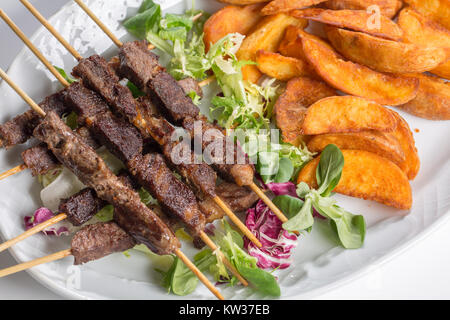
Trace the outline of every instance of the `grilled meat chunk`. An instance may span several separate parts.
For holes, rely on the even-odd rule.
[[[115,218],[118,224],[138,242],[144,244],[157,254],[171,254],[181,245],[171,230],[148,208],[141,202],[138,194],[120,181],[109,169],[101,158],[63,123],[56,113],[50,111],[34,131],[34,136],[47,144],[49,148],[62,164],[68,168],[87,186],[95,190],[98,197],[116,207]]]
[[[202,148],[204,157],[217,171],[222,178],[230,182],[235,182],[240,186],[253,184],[254,170],[252,165],[248,163],[248,159],[240,147],[223,134],[221,130],[213,124],[207,122],[203,116],[196,119],[192,118],[186,118],[183,122],[183,126],[195,140],[201,141]],[[201,121],[201,132],[195,132],[195,121]],[[221,154],[215,154],[217,150]]]
[[[80,125],[85,125],[86,119],[91,118],[109,111],[109,108],[106,102],[96,93],[84,87],[81,82],[73,82],[66,90],[66,102],[71,108],[78,116],[78,121]]]
[[[68,216],[68,220],[75,226],[81,226],[89,220],[103,207],[108,203],[98,198],[94,190],[90,188],[86,188],[66,199],[61,200],[59,207],[59,212],[64,213]]]
[[[186,95],[187,95],[192,92],[194,92],[199,96],[202,98],[203,97],[203,93],[202,89],[199,84],[196,80],[190,77],[183,79],[178,81],[178,85],[182,88]]]
[[[120,76],[127,78],[137,86],[141,90],[148,94],[157,108],[163,111],[175,123],[180,124],[185,117],[196,117],[199,113],[198,107],[193,104],[191,100],[174,78],[169,75],[159,64],[157,56],[148,50],[146,41],[127,42],[120,50],[119,57],[121,61],[119,71]]]
[[[25,164],[31,171],[33,176],[42,175],[53,169],[54,169],[60,165],[59,161],[55,157],[48,149],[45,144],[40,144],[40,145],[32,147],[22,152],[22,158]]]
[[[134,119],[137,115],[136,110],[135,101],[130,90],[119,83],[119,78],[114,71],[103,57],[96,55],[94,55],[86,59],[82,59],[79,63],[73,70],[72,74],[77,77],[82,79],[83,82],[87,87],[101,95],[111,107],[128,119]]]
[[[259,198],[254,192],[245,187],[241,187],[233,183],[224,182],[216,187],[216,193],[230,208],[234,212],[242,212],[253,206]],[[209,197],[199,203],[200,209],[204,214],[208,223],[210,223],[217,219],[221,218],[226,214],[215,202],[212,198]]]
[[[28,110],[0,126],[0,138],[4,147],[9,148],[19,144],[23,144],[32,136],[34,128],[40,123],[40,117],[34,110]],[[42,102],[38,105],[46,112],[53,110],[60,116],[69,111],[64,101],[65,92],[64,90],[49,96]]]
[[[177,179],[166,165],[162,155],[153,153],[149,153],[144,156],[135,158],[128,166],[132,174],[138,182],[153,195],[166,213],[183,221],[190,230],[193,235],[197,234],[203,230],[205,221],[203,215],[200,211],[194,194],[187,186]]]
[[[112,253],[125,251],[134,247],[136,243],[132,237],[128,234],[114,222],[108,222],[104,223],[101,223],[89,225],[84,227],[76,233],[71,242],[71,252],[75,259],[74,264],[78,265],[102,258]]]

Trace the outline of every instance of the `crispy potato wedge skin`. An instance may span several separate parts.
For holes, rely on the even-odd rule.
[[[404,31],[404,41],[424,46],[442,47],[447,49],[447,58],[450,58],[450,30],[428,18],[409,8],[405,8],[399,13],[398,24]],[[429,71],[446,79],[450,79],[450,61],[448,61]]]
[[[398,165],[404,162],[406,158],[402,148],[397,139],[390,133],[382,132],[372,130],[370,131],[366,131],[354,133],[327,134],[321,135],[317,135],[311,138],[307,144],[308,149],[313,152],[321,152],[328,144],[334,144],[341,149],[354,150],[363,150],[371,152],[388,159]]]
[[[274,111],[276,119],[277,127],[281,130],[283,141],[296,145],[304,138],[301,134],[301,128],[303,116],[310,105],[323,98],[336,95],[336,91],[325,83],[321,81],[312,79],[305,77],[300,77],[288,81],[285,91],[279,97],[274,107]]]
[[[341,179],[334,192],[350,196],[379,202],[389,206],[404,210],[410,209],[412,205],[412,191],[408,180],[405,174],[399,167],[389,160],[385,158],[370,152],[361,150],[342,150],[345,162]],[[298,182],[305,182],[313,188],[317,188],[316,175],[316,168],[321,158],[317,157],[305,166],[300,172],[298,178]]]
[[[217,0],[220,2],[235,5],[248,5],[262,3],[268,2],[271,0]]]
[[[204,26],[204,42],[206,47],[206,51],[208,51],[211,44],[213,44],[228,34],[237,32],[246,36],[256,24],[262,19],[262,15],[260,15],[260,11],[263,6],[262,4],[256,4],[241,7],[239,6],[226,6],[212,15],[206,22]],[[230,23],[231,20],[234,23]]]
[[[304,8],[321,3],[327,0],[273,0],[262,9],[261,13],[264,15],[271,15],[282,12],[287,12],[294,9],[299,9]]]
[[[446,28],[450,29],[450,1],[446,0],[405,0],[404,2],[411,6],[414,9],[423,15],[441,24]]]
[[[366,33],[375,36],[397,41],[401,40],[403,36],[403,31],[395,22],[384,16],[380,16],[380,28],[370,28],[367,22],[371,19],[372,15],[363,10],[328,10],[317,8],[308,8],[310,9],[298,10],[292,10],[289,14],[295,17],[308,19],[335,26],[341,28],[345,28]]]
[[[401,108],[407,112],[419,117],[432,120],[450,120],[450,84],[438,78],[422,74],[418,74],[413,76],[419,79],[420,83],[416,98],[401,106]]]
[[[263,73],[273,78],[283,81],[287,81],[293,78],[303,76],[315,76],[315,73],[311,66],[306,62],[302,60],[290,57],[286,57],[280,54],[266,51],[264,50],[259,50],[256,56],[256,60],[258,69]]]
[[[271,52],[275,52],[277,49],[287,27],[291,25],[303,28],[307,26],[307,21],[303,19],[299,19],[283,14],[279,14],[271,16],[265,17],[256,27],[252,33],[245,38],[237,54],[237,58],[240,60],[251,61],[256,61],[256,53],[260,50],[265,50]],[[247,65],[242,68],[243,78],[251,82],[256,83],[261,75],[261,73],[255,65]]]
[[[407,42],[425,46],[444,47],[450,48],[450,31],[441,25],[429,19],[415,11],[409,8],[405,8],[401,10],[398,19],[398,25],[404,32],[404,41]]]
[[[334,27],[328,26],[325,28],[329,40],[335,49],[345,57],[350,60],[367,66],[372,69],[382,72],[399,73],[419,73],[431,70],[447,60],[447,56],[446,52],[443,48],[429,47],[424,47],[416,45],[388,40],[372,36],[364,33],[341,29]]]
[[[306,135],[313,135],[331,133],[340,133],[357,132],[369,130],[377,130],[386,132],[393,131],[396,127],[397,120],[392,115],[388,109],[374,102],[359,97],[351,96],[334,96],[322,99],[310,106],[303,120],[302,129],[302,133]]]
[[[393,18],[403,5],[401,0],[330,0],[325,3],[326,7],[330,9],[337,10],[347,9],[354,10],[366,10],[369,6],[376,5],[380,8],[381,14],[389,18]]]
[[[447,62],[430,71],[432,73],[446,79],[450,80],[450,61]]]
[[[396,111],[390,110],[392,114],[396,117],[397,121],[397,126],[395,130],[391,133],[397,140],[400,144],[405,154],[406,159],[399,166],[406,174],[409,180],[413,180],[417,175],[419,171],[420,167],[420,161],[414,139],[413,134],[408,124]]]
[[[339,55],[329,47],[326,43],[311,39],[307,37],[302,37],[303,50],[308,59],[315,69],[318,74],[328,83],[332,86],[344,92],[349,94],[366,98],[385,105],[398,105],[403,104],[411,100],[415,97],[419,84],[419,80],[397,75],[390,75],[377,72],[366,67],[352,62],[341,59]]]
[[[305,61],[309,61],[304,53],[302,43],[302,37],[308,37],[312,39],[316,39],[326,44],[325,40],[316,36],[306,32],[301,28],[293,26],[288,26],[286,30],[285,34],[278,48],[278,52],[285,56],[300,59]]]

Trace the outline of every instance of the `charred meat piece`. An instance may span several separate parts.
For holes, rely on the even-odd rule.
[[[88,128],[84,127],[80,127],[76,129],[76,133],[79,135],[81,139],[93,149],[95,150],[101,147],[101,146],[96,139],[91,134]]]
[[[171,230],[164,224],[162,220],[141,202],[138,194],[120,181],[110,170],[99,156],[64,124],[55,112],[49,112],[34,131],[34,136],[47,144],[49,148],[62,164],[68,168],[87,186],[95,190],[99,198],[115,206],[115,218],[118,224],[138,242],[144,244],[157,254],[171,254],[181,245]]]
[[[142,154],[143,142],[142,137],[139,132],[134,126],[124,119],[119,118],[113,115],[104,101],[98,94],[86,88],[80,83],[73,83],[67,90],[67,94],[66,98],[67,102],[79,116],[80,121],[86,124],[91,132],[101,144],[106,146],[112,153],[125,163],[131,160],[137,154]]]
[[[248,159],[240,147],[223,134],[221,130],[213,124],[209,123],[203,116],[196,119],[192,118],[186,118],[183,122],[183,126],[195,140],[200,140],[202,145],[203,154],[205,158],[217,171],[222,178],[230,182],[235,182],[240,186],[253,184],[254,170],[252,165],[248,163]],[[201,125],[201,130],[195,130],[196,122]],[[217,150],[221,154],[215,154]]]
[[[194,92],[199,96],[202,98],[203,97],[203,93],[202,89],[199,84],[196,80],[190,77],[183,79],[178,81],[179,86],[182,88],[186,95],[187,95],[192,92]]]
[[[40,123],[40,117],[34,110],[28,110],[0,126],[0,137],[3,147],[9,148],[16,145],[25,143],[32,136],[34,128]],[[64,90],[46,98],[46,99],[38,105],[46,112],[53,110],[60,116],[69,111],[64,102],[65,91]]]
[[[257,195],[246,187],[241,187],[233,183],[228,183],[224,182],[216,187],[216,192],[219,197],[228,205],[233,212],[242,212],[253,206],[258,199],[259,199]],[[212,198],[207,198],[203,201],[199,202],[200,208],[206,217],[208,223],[210,223],[217,219],[221,218],[226,214],[215,202]]]
[[[76,233],[71,242],[71,252],[75,259],[74,264],[78,265],[102,258],[110,254],[117,252],[122,252],[133,248],[136,244],[133,238],[128,234],[114,222],[107,222],[105,223],[101,223],[89,225],[84,227]]]
[[[119,53],[120,64],[118,69],[119,75],[130,80],[135,85],[142,90],[153,76],[160,73],[163,69],[160,65],[158,60],[158,56],[148,50],[148,41],[141,41],[129,42],[124,44]]]
[[[198,107],[193,104],[191,99],[187,97],[185,92],[175,79],[168,74],[159,64],[157,56],[148,50],[146,41],[127,42],[120,50],[119,57],[121,62],[119,72],[121,76],[127,78],[142,90],[149,95],[157,108],[161,110],[177,124],[181,123],[185,117],[196,117],[199,113]]]
[[[136,156],[142,154],[143,146],[143,140],[141,135],[136,128],[124,119],[120,119],[114,116],[110,113],[104,113],[101,117],[97,117],[90,126],[91,130],[101,144],[106,146],[110,152],[111,152],[125,163],[131,160]]]
[[[205,221],[203,215],[200,211],[194,194],[188,187],[175,177],[171,171],[166,165],[163,156],[159,154],[150,153],[144,156],[135,158],[128,166],[133,176],[143,187],[147,189],[154,198],[158,201],[162,208],[166,213],[183,221],[190,230],[193,235],[197,234],[203,230]]]
[[[80,125],[84,125],[87,118],[95,117],[97,115],[102,114],[109,111],[109,108],[106,102],[96,93],[86,88],[79,82],[75,82],[70,85],[66,90],[66,102],[78,116],[78,121]]]
[[[119,83],[119,78],[111,68],[103,57],[96,55],[94,55],[86,59],[82,59],[79,63],[73,70],[72,74],[77,77],[82,79],[83,82],[87,87],[101,95],[111,107],[128,119],[134,119],[137,115],[136,110],[135,101],[130,90]]]
[[[22,152],[22,158],[25,164],[31,171],[33,176],[41,175],[45,174],[49,171],[61,165],[54,155],[50,152],[45,144],[40,144],[40,145],[32,147]]]
[[[75,226],[81,226],[93,217],[99,210],[107,204],[99,198],[98,198],[94,190],[90,188],[86,188],[66,199],[63,199],[60,203],[59,208],[59,212],[64,213],[68,216],[68,220]]]

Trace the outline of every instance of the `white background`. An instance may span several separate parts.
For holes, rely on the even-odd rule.
[[[447,223],[412,248],[381,266],[375,266],[365,275],[358,279],[329,291],[317,297],[319,299],[450,299],[450,223]],[[0,299],[62,299],[38,283],[26,273],[24,272],[9,277],[0,279]],[[39,26],[39,22],[22,6],[18,0],[0,0],[0,6],[22,29],[30,37]],[[1,20],[0,23],[0,67],[6,70],[22,47],[21,42]],[[70,0],[33,0],[31,1],[44,16],[49,17]],[[0,269],[16,264],[10,253],[4,252],[0,254]]]

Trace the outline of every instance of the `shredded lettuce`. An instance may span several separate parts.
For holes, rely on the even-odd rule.
[[[183,14],[166,14],[163,18],[160,6],[149,0],[143,2],[136,16],[130,18],[124,24],[125,28],[132,34],[138,38],[147,40],[159,49],[172,57],[167,67],[168,72],[176,79],[178,80],[188,77],[192,77],[196,79],[203,79],[207,77],[206,71],[210,69],[205,57],[205,49],[202,32],[204,22],[207,20],[208,16],[205,12],[193,9],[187,11]],[[194,19],[198,14],[202,15],[198,18]]]

